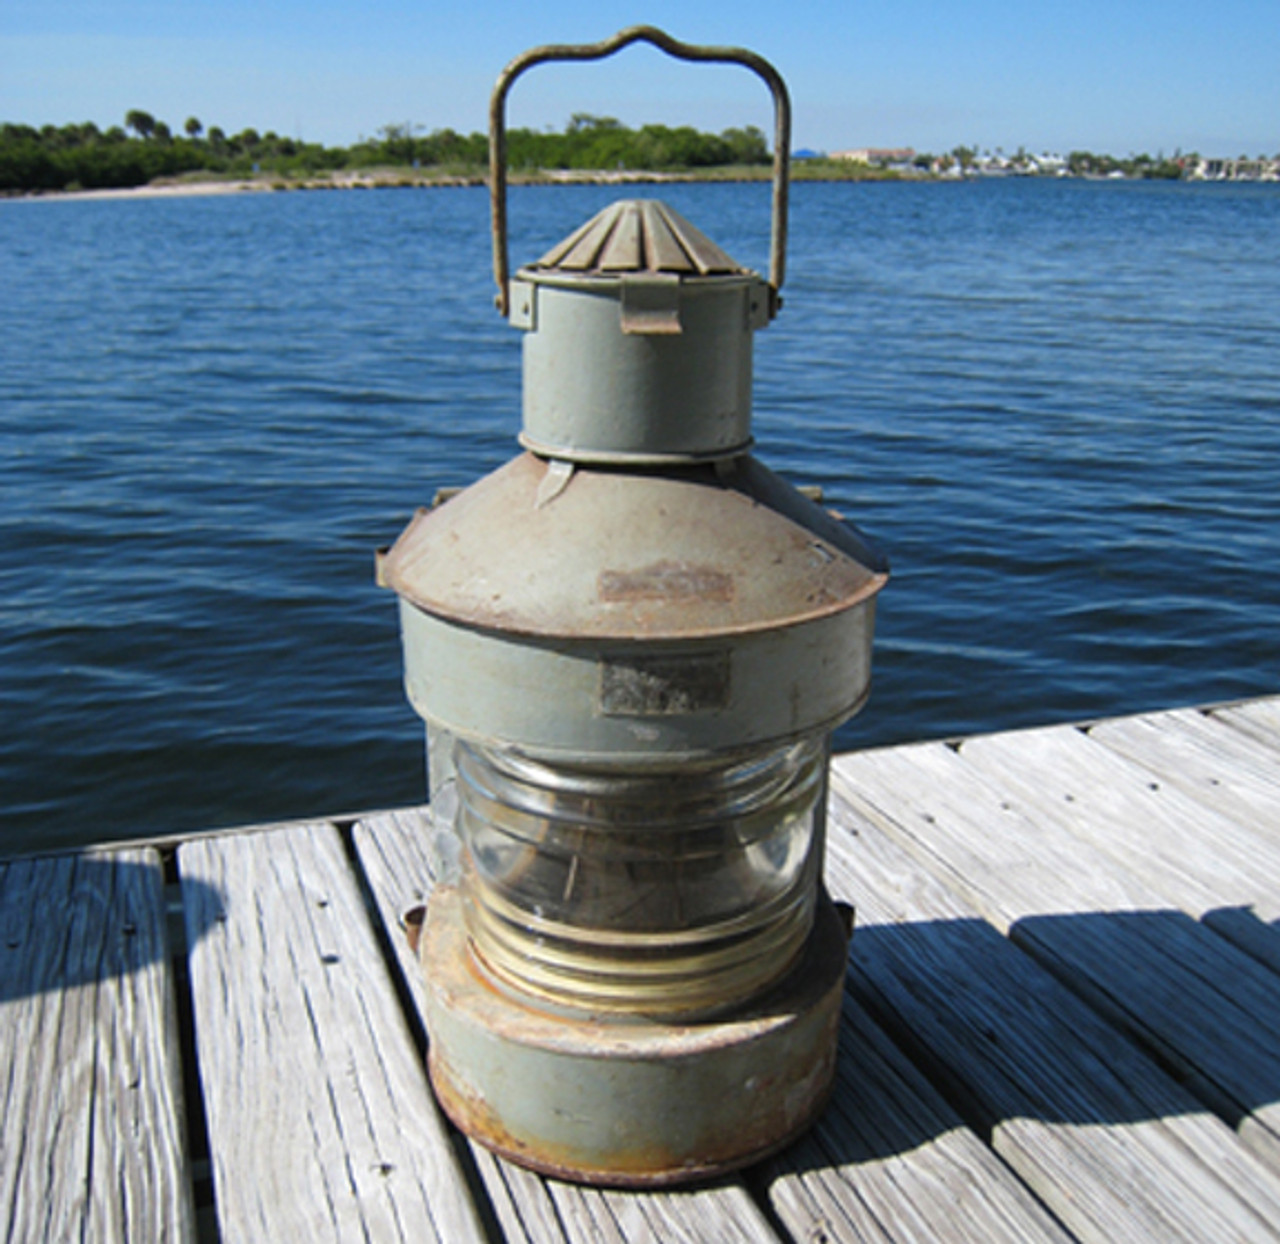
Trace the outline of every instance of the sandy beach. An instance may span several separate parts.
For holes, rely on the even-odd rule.
[[[95,200],[187,197],[267,191],[274,188],[270,182],[249,180],[217,181],[212,180],[177,183],[157,183],[134,187],[65,191],[50,191],[8,196],[10,202],[59,200]]]
[[[178,181],[161,180],[141,187],[37,192],[10,196],[8,201],[59,200],[119,200],[224,195],[278,191],[395,188],[436,188],[487,184],[486,175],[433,175],[420,171],[378,168],[339,172],[300,179],[267,175],[235,180],[194,178]],[[652,184],[719,179],[696,173],[635,170],[552,170],[511,173],[510,184]],[[730,180],[753,180],[767,178],[768,172],[744,174],[738,169]]]
[[[268,175],[237,179],[191,177],[180,180],[160,180],[141,186],[122,188],[46,191],[10,196],[10,201],[55,200],[119,200],[188,197],[299,190],[365,189],[393,187],[424,187],[481,184],[481,177],[428,176],[399,169],[379,169],[342,171],[299,179]]]

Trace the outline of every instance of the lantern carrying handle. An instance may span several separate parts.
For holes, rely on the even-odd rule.
[[[770,266],[770,318],[775,317],[781,306],[780,291],[784,279],[788,218],[789,157],[791,118],[790,101],[785,82],[772,64],[757,54],[743,48],[691,45],[678,41],[655,27],[642,25],[626,28],[609,38],[593,44],[546,45],[530,49],[514,58],[499,75],[490,100],[490,186],[496,305],[505,318],[510,302],[507,199],[507,153],[505,109],[507,95],[518,77],[533,66],[550,61],[584,61],[604,58],[635,42],[648,42],[680,60],[739,64],[754,71],[770,88],[774,103],[775,119]]]

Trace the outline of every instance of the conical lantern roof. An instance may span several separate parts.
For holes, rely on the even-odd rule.
[[[744,273],[748,270],[737,264],[726,252],[682,216],[659,200],[618,200],[598,213],[528,267],[534,271],[605,275],[645,272],[698,276]]]
[[[426,612],[471,626],[529,636],[611,640],[701,639],[785,628],[838,613],[869,601],[883,584],[888,567],[857,531],[805,498],[748,455],[729,469],[644,474],[580,469],[568,473],[526,453],[436,509],[420,513],[383,560],[382,581]]]

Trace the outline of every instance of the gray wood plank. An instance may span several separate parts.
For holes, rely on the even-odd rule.
[[[1216,906],[1202,914],[1200,919],[1272,969],[1280,973],[1280,735],[1252,734],[1229,725],[1219,714],[1187,709],[1102,722],[1090,730],[1088,737],[1140,766],[1160,785],[1175,787],[1208,811],[1210,828],[1222,825],[1224,816],[1232,823],[1234,852],[1220,853],[1212,835],[1200,835],[1201,824],[1182,820],[1193,841],[1191,857],[1200,864],[1198,878],[1210,887]],[[1141,833],[1144,820],[1126,818],[1121,821],[1121,832]]]
[[[845,999],[837,1080],[831,1103],[813,1132],[772,1162],[767,1186],[775,1213],[796,1240],[907,1242],[964,1241],[985,1244],[1066,1240],[1070,1238],[1005,1166],[850,998]]]
[[[476,1164],[492,1201],[494,1213],[509,1240],[540,1244],[546,1241],[611,1241],[622,1244],[643,1240],[752,1242],[778,1239],[740,1180],[687,1191],[631,1192],[602,1190],[538,1177],[472,1144]],[[425,988],[418,963],[403,935],[403,912],[428,898],[432,882],[429,837],[432,832],[427,809],[409,809],[364,818],[354,829],[355,848],[396,952],[407,989],[418,1008],[420,1022],[425,1023]]]
[[[1073,727],[1053,727],[969,740],[959,749],[966,759],[1016,789],[1018,799],[1039,818],[1061,823],[1155,887],[1171,902],[1280,974],[1280,834],[1269,832],[1255,817],[1233,818],[1183,792],[1169,774],[1161,779],[1092,736],[1102,729],[1098,725],[1088,738]]]
[[[1157,776],[1105,744],[1123,728],[1120,722],[1096,726],[1090,735],[1066,725],[973,738],[960,745],[960,756],[1016,796],[1019,806],[1041,819],[1048,817],[1137,875],[1176,906],[1199,918],[1222,906],[1251,905],[1260,919],[1270,921],[1280,917],[1280,835],[1259,828],[1257,816],[1236,819],[1181,790],[1172,774]],[[1280,957],[1280,932],[1276,933],[1276,954]]]
[[[1280,1182],[1222,1123],[1075,995],[1005,938],[884,831],[891,816],[864,798],[855,807],[841,798],[850,785],[842,781],[833,802],[827,873],[833,891],[856,905],[859,918],[852,945],[854,992],[971,1120],[990,1134],[993,1147],[1073,1234],[1084,1240],[1203,1240],[1208,1222],[1222,1239],[1273,1239],[1279,1234]],[[894,800],[907,804],[931,787],[917,783],[899,791]]]
[[[1269,745],[1280,747],[1280,696],[1254,700],[1241,704],[1215,709],[1212,714],[1216,719]]]
[[[1103,800],[1081,775],[1061,793],[1059,770],[1018,745],[1045,732],[1034,731],[984,738],[980,766],[966,743],[959,753],[940,743],[843,756],[836,767],[841,788],[866,815],[876,816],[917,859],[940,862],[939,876],[1121,1028],[1152,1049],[1261,1153],[1280,1164],[1280,977],[1185,913],[1171,909],[1165,895],[1073,831],[1085,808]],[[998,741],[1009,741],[1013,755],[1000,767]],[[1152,855],[1160,854],[1159,827],[1152,830]],[[1069,732],[1093,751],[1103,748]]]
[[[153,851],[131,850],[33,858],[0,865],[0,1229],[9,1241],[112,1240],[174,1241],[193,1238],[194,1222],[185,1154],[185,1136],[173,988],[165,931],[164,884],[158,856]]]
[[[1079,912],[1082,900],[1089,910],[1161,910],[1169,905],[1160,893],[1091,845],[1080,841],[1050,814],[1031,816],[1006,794],[987,783],[981,771],[944,743],[925,743],[840,755],[833,761],[833,784],[862,814],[873,817],[927,863],[931,871],[1003,929],[1023,915]]]
[[[1253,830],[1280,837],[1280,737],[1271,743],[1232,728],[1216,715],[1196,709],[1180,709],[1167,712],[1126,717],[1098,723],[1087,732],[1090,739],[1142,766],[1155,780],[1174,786],[1209,809]]]
[[[178,857],[187,916],[197,1051],[206,1107],[219,1227],[224,1243],[271,1240],[466,1241],[485,1237],[445,1125],[436,1108],[341,839],[333,825],[313,824],[278,832],[205,839],[182,847]]]

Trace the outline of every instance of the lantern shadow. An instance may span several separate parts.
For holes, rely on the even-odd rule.
[[[112,854],[68,853],[0,861],[0,1004],[97,985],[167,965],[170,956],[165,885],[160,863],[121,859]],[[219,908],[218,895],[203,882],[184,880],[185,901],[191,911],[192,887],[205,892],[193,910],[212,912]],[[207,931],[208,924],[186,930],[191,944]]]
[[[980,918],[924,921],[857,928],[852,941],[835,1088],[829,1108],[811,1133],[765,1168],[765,1177],[871,1163],[911,1152],[965,1125],[990,1144],[1002,1126],[1018,1119],[1070,1126],[1116,1126],[1211,1112],[1233,1127],[1280,1102],[1280,926],[1264,924],[1245,909],[1223,908],[1198,920],[1175,910],[1095,912],[1025,917],[1006,936]],[[1278,1118],[1268,1117],[1260,1125],[1276,1130]],[[1231,941],[1214,930],[1231,926]]]

